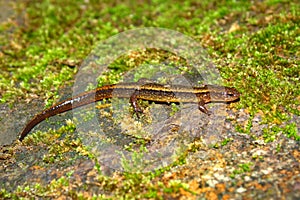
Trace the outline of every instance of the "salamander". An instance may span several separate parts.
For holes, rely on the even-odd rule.
[[[37,124],[50,117],[91,103],[110,98],[129,98],[129,101],[134,110],[137,114],[143,112],[137,102],[138,99],[151,101],[161,103],[178,103],[182,102],[191,103],[197,103],[200,111],[209,115],[210,113],[204,105],[211,102],[222,102],[229,103],[238,100],[241,94],[234,88],[214,85],[206,85],[199,87],[195,87],[179,85],[165,85],[154,83],[141,84],[137,82],[138,83],[122,83],[103,86],[87,92],[82,93],[74,97],[67,99],[56,104],[36,115],[30,120],[20,134],[19,140],[22,141],[27,135]]]

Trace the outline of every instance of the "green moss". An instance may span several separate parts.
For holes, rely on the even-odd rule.
[[[250,162],[248,163],[239,164],[237,169],[233,170],[233,173],[229,176],[232,178],[233,178],[237,175],[243,174],[251,171],[251,166],[254,164]]]
[[[290,123],[283,127],[280,127],[276,125],[271,127],[265,128],[263,131],[263,135],[266,143],[267,142],[272,142],[278,138],[279,134],[283,134],[287,136],[288,138],[292,138],[298,141],[300,141],[300,135],[297,128],[296,123]]]
[[[225,139],[221,142],[222,147],[223,146],[224,146],[233,141],[235,140],[232,138],[227,138]]]

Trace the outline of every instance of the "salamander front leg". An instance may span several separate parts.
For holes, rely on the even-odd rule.
[[[199,100],[198,105],[198,109],[204,113],[208,115],[209,115],[213,114],[208,110],[207,109],[205,106],[205,104],[204,100]]]
[[[138,118],[139,118],[139,114],[142,113],[143,113],[143,111],[138,104],[137,100],[138,100],[137,94],[138,96],[138,91],[136,91],[131,95],[130,100],[130,102]]]

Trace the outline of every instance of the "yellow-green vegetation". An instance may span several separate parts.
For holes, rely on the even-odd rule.
[[[297,127],[295,123],[291,123],[282,128],[282,127],[275,126],[267,128],[263,130],[264,137],[266,142],[273,142],[276,138],[276,137],[279,133],[283,133],[284,134],[288,137],[290,138],[294,138],[296,140],[300,141],[300,135],[298,134]]]
[[[300,116],[300,86],[299,82],[300,68],[300,24],[300,5],[298,1],[273,0],[261,1],[229,1],[207,0],[169,1],[157,0],[149,2],[138,1],[134,3],[130,0],[125,2],[86,0],[37,1],[11,2],[12,8],[16,11],[16,15],[0,23],[0,102],[12,106],[18,101],[27,102],[37,98],[45,101],[45,107],[50,106],[59,99],[58,90],[72,85],[79,66],[99,42],[123,31],[143,27],[162,27],[176,30],[193,38],[206,48],[212,60],[216,65],[226,85],[235,87],[241,94],[240,102],[235,104],[236,109],[242,109],[250,115],[246,127],[236,126],[239,132],[250,133],[254,116],[259,112],[262,116],[262,123],[268,124],[268,128],[263,130],[263,137],[266,142],[273,142],[281,133],[296,140],[300,140],[296,123],[280,126],[294,115]],[[75,199],[139,199],[144,198],[163,199],[163,194],[176,193],[180,190],[194,194],[185,183],[179,180],[163,183],[157,178],[174,167],[184,164],[187,153],[199,150],[195,145],[176,162],[167,167],[152,173],[124,173],[111,179],[103,175],[97,162],[95,166],[99,172],[95,185],[103,190],[106,194],[98,195],[75,192],[75,188],[70,186],[72,173],[53,180],[46,186],[38,183],[19,186],[13,193],[1,188],[0,198],[15,199],[20,197],[29,198],[53,198],[65,195]],[[48,151],[41,162],[46,165],[62,161],[67,156],[72,161],[81,156],[86,156],[95,161],[95,158],[82,145],[80,140],[71,136],[75,129],[75,124],[69,123],[56,131],[38,132],[31,134],[25,139],[23,144],[34,145],[45,144]],[[99,85],[118,82],[125,72],[141,64],[156,64],[164,61],[166,57],[174,63],[184,64],[186,62],[171,53],[153,49],[141,49],[133,60],[126,55],[118,59],[109,66],[109,71],[99,78]],[[239,164],[237,169],[232,172],[232,179],[237,175],[251,172],[252,163]],[[223,140],[218,147],[227,146],[231,142],[231,138]],[[81,191],[88,186],[80,184]],[[173,106],[171,110],[176,111],[177,107]]]
[[[232,178],[233,178],[237,175],[243,174],[251,171],[251,166],[254,164],[252,163],[242,163],[244,164],[239,164],[237,169],[233,170],[233,173],[229,176]]]

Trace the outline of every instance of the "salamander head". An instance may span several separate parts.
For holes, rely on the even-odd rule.
[[[238,100],[240,96],[240,93],[234,88],[228,87],[212,86],[208,86],[210,93],[210,97],[211,101],[218,102],[232,102]]]

